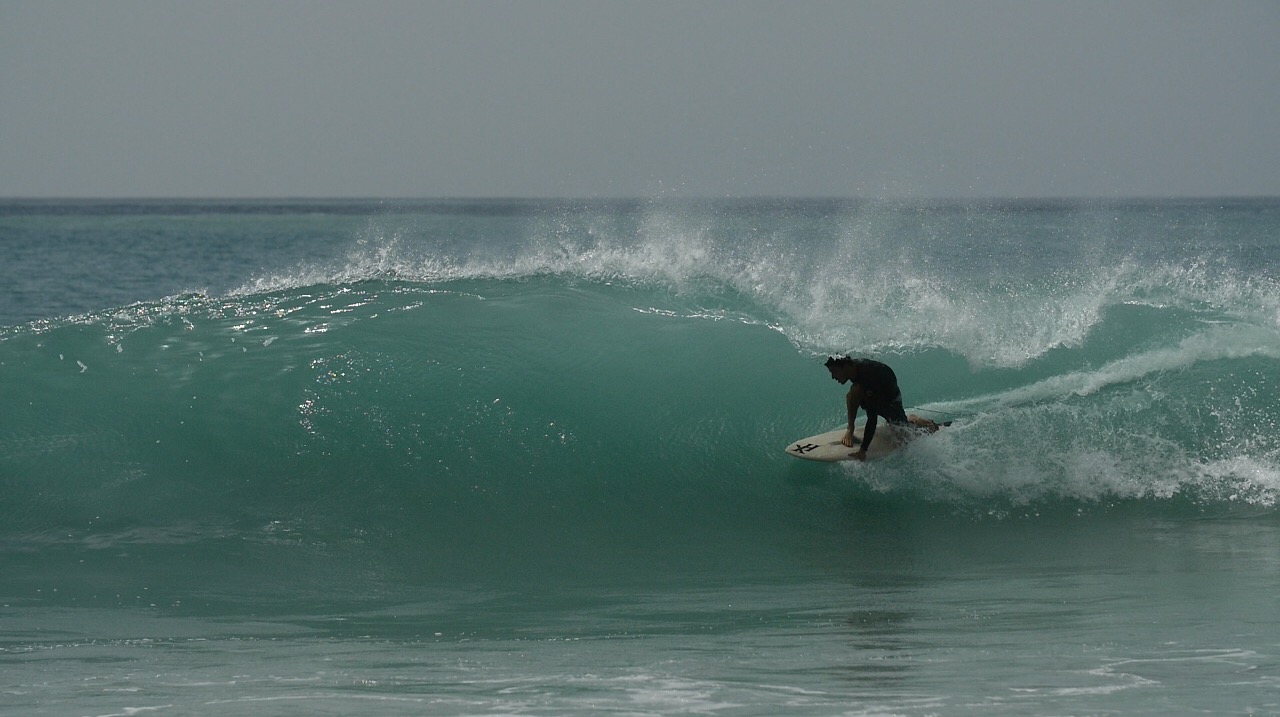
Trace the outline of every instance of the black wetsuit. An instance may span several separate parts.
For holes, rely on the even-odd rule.
[[[888,423],[898,425],[906,425],[908,420],[903,407],[901,394],[894,371],[885,364],[869,359],[853,359],[857,369],[857,378],[851,380],[852,384],[861,385],[863,395],[861,407],[867,411],[868,417],[860,447],[863,452],[867,450],[876,431],[879,416],[884,416]],[[856,409],[851,419],[856,417]]]

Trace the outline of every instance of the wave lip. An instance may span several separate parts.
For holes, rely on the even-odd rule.
[[[372,216],[344,253],[252,277],[231,293],[238,296],[327,284],[344,285],[369,280],[397,280],[433,284],[463,281],[516,281],[545,277],[596,284],[609,282],[678,293],[693,300],[721,301],[733,294],[762,321],[779,326],[801,350],[814,354],[860,350],[870,353],[903,353],[933,347],[955,352],[979,370],[1021,368],[1051,353],[1083,345],[1117,306],[1138,305],[1280,326],[1276,275],[1223,257],[1223,247],[1173,223],[1173,235],[1158,237],[1180,253],[1172,256],[1153,253],[1149,227],[1129,218],[1117,225],[1110,205],[1052,205],[1019,214],[1014,207],[975,208],[943,207],[930,214],[921,206],[878,203],[782,203],[751,212],[722,203],[548,205],[467,222],[446,214]]]

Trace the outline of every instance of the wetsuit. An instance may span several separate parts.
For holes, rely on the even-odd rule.
[[[890,367],[882,363],[868,359],[853,359],[857,369],[857,378],[850,380],[852,384],[861,385],[863,395],[861,407],[867,411],[868,417],[864,430],[860,448],[865,452],[869,447],[876,430],[879,416],[884,416],[888,423],[898,425],[907,425],[908,420],[903,407],[901,394],[897,382],[896,376]],[[851,422],[856,415],[856,407]]]

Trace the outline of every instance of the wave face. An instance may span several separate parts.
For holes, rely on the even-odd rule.
[[[276,237],[256,271],[210,266],[225,286],[18,323],[1,329],[0,518],[9,551],[164,546],[170,562],[199,552],[307,546],[324,551],[387,543],[427,567],[488,566],[500,554],[516,566],[540,555],[585,554],[637,543],[675,545],[814,528],[857,511],[924,511],[974,517],[1127,509],[1185,514],[1270,511],[1280,495],[1280,408],[1274,399],[1280,374],[1280,214],[1271,203],[1025,204],[976,206],[761,201],[706,203],[449,203],[275,210],[167,207],[104,229],[132,241],[154,224],[214,257],[225,240],[245,267],[243,235]],[[909,408],[956,423],[880,462],[829,467],[797,462],[781,453],[786,442],[841,423],[841,392],[820,365],[827,353],[875,356],[896,368]],[[45,212],[40,226],[75,220]],[[6,223],[35,221],[10,207]],[[103,269],[114,282],[136,268]]]

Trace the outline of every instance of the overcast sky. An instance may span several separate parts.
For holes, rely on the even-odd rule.
[[[475,1],[409,2],[288,0],[239,2],[0,0],[0,196],[412,197],[899,196],[919,197],[1280,195],[1280,2],[1273,0],[766,2]]]

